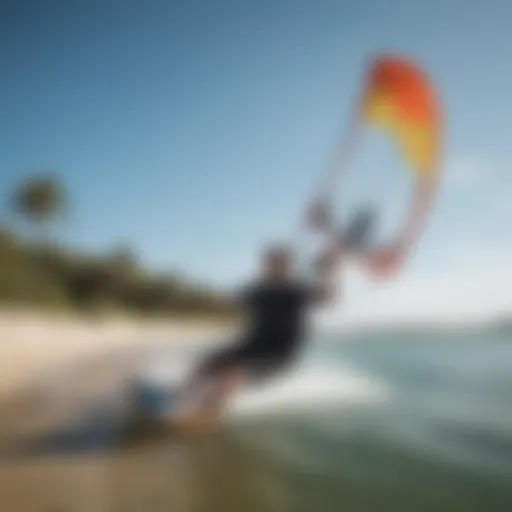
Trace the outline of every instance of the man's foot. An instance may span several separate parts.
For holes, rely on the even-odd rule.
[[[175,429],[182,434],[196,436],[205,434],[213,428],[213,422],[209,416],[199,411],[194,411],[171,419],[172,424]]]

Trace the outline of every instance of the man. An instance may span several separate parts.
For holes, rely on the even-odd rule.
[[[333,273],[348,250],[356,249],[366,236],[373,217],[366,212],[362,216],[358,215],[341,237],[335,236],[316,263],[311,282],[297,278],[293,251],[286,247],[270,247],[265,250],[262,257],[260,279],[243,293],[239,300],[248,317],[249,325],[241,340],[233,346],[215,353],[200,364],[193,374],[189,385],[191,389],[207,384],[209,391],[200,406],[184,415],[178,423],[187,431],[197,431],[205,429],[215,422],[224,409],[230,397],[245,384],[256,379],[266,378],[284,370],[294,361],[302,345],[307,331],[308,316],[312,308],[325,305],[335,297]]]

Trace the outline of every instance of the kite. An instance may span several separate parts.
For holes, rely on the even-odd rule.
[[[356,105],[355,116],[332,164],[323,191],[318,197],[325,197],[332,194],[335,181],[340,179],[340,170],[345,170],[347,156],[359,146],[359,135],[365,126],[371,126],[387,132],[395,142],[398,150],[414,178],[415,183],[410,206],[404,225],[399,231],[394,241],[385,248],[366,255],[362,260],[373,275],[382,276],[393,274],[418,238],[430,211],[437,187],[439,175],[440,148],[442,139],[442,124],[440,102],[429,78],[423,69],[414,62],[399,56],[383,55],[374,60],[368,68],[359,101]]]
[[[363,117],[365,121],[389,132],[394,135],[404,159],[414,172],[427,179],[433,178],[438,171],[438,159],[440,134],[439,103],[427,76],[418,66],[407,60],[396,57],[382,57],[373,62],[368,73],[368,80],[363,96],[362,105]]]

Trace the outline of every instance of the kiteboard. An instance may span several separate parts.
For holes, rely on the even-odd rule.
[[[135,438],[154,438],[159,436],[195,434],[197,429],[190,423],[190,413],[194,414],[202,404],[210,388],[207,383],[195,389],[191,389],[182,382],[163,382],[146,375],[132,380],[130,392],[132,408],[131,412],[130,431],[135,433]]]
[[[181,417],[195,405],[199,405],[199,398],[196,393],[192,393],[187,390],[183,384],[179,383],[164,384],[147,378],[136,378],[132,383],[131,390],[133,407],[136,414],[158,420],[163,420],[171,422]]]

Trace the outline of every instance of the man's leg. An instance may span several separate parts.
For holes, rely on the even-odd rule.
[[[225,410],[230,398],[245,384],[247,373],[245,367],[241,365],[234,365],[219,373],[218,377],[214,379],[212,383],[211,392],[202,405],[201,410],[204,416],[212,421],[217,420]]]
[[[192,396],[196,391],[199,392],[211,383],[211,382],[221,371],[225,366],[232,366],[234,361],[236,361],[236,349],[232,347],[221,349],[209,355],[192,368],[191,373],[187,376],[186,381],[183,387],[183,393],[188,396]]]
[[[209,392],[200,405],[192,410],[179,420],[180,427],[189,432],[196,433],[208,430],[212,425],[216,423],[224,411],[231,397],[245,384],[247,373],[246,368],[241,365],[233,365],[221,370],[214,376],[210,377],[211,381]]]

